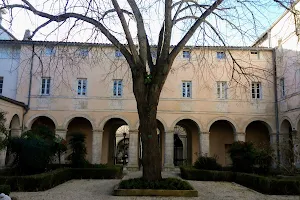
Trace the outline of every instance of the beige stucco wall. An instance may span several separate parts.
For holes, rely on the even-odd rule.
[[[18,105],[0,99],[0,110],[6,113],[5,115],[6,119],[6,124],[5,122],[6,127],[8,130],[12,128],[15,129],[21,129],[22,127],[21,128],[23,117],[23,115],[25,111],[24,108]],[[14,117],[14,121],[13,119]]]
[[[231,54],[236,60],[240,66],[245,68],[244,72],[254,75],[252,80],[262,82],[262,99],[255,100],[251,99],[251,86],[243,75],[238,75],[239,69],[235,65],[236,73],[232,69],[233,60],[228,52],[226,52],[227,59],[221,60],[216,59],[216,51],[227,51],[223,48],[197,48],[192,50],[191,59],[183,59],[181,53],[176,59],[162,91],[158,108],[158,118],[163,127],[164,131],[172,131],[177,123],[185,119],[192,121],[186,125],[190,130],[188,137],[187,157],[188,163],[192,164],[200,154],[200,138],[201,132],[208,132],[215,121],[226,120],[232,124],[237,132],[245,132],[247,125],[253,121],[258,120],[263,121],[269,125],[271,132],[275,132],[274,109],[274,94],[272,81],[272,73],[268,74],[273,68],[271,50],[256,49],[259,53],[259,57],[249,54],[254,49],[229,49]],[[113,156],[114,144],[113,133],[104,128],[108,121],[113,118],[123,120],[130,130],[136,130],[138,126],[138,118],[135,101],[132,89],[131,75],[125,60],[121,58],[114,58],[114,48],[105,46],[91,48],[88,58],[80,59],[75,58],[73,52],[82,47],[71,46],[67,47],[60,46],[56,48],[56,55],[51,57],[41,56],[42,63],[36,56],[33,63],[33,72],[30,110],[25,116],[25,127],[30,128],[33,122],[40,116],[50,117],[58,130],[80,130],[80,126],[71,128],[67,125],[76,117],[85,117],[91,124],[91,128],[88,132],[88,159],[91,160],[92,146],[92,130],[103,130],[101,163],[113,162],[109,160]],[[29,79],[31,45],[23,45],[21,49],[21,55],[17,96],[17,100],[27,102]],[[217,99],[216,81],[227,81],[229,86],[228,93],[228,99]],[[76,94],[76,78],[87,78],[87,95],[83,97]],[[112,94],[113,79],[123,79],[123,96],[115,99]],[[40,96],[41,80],[42,76],[51,78],[50,96]],[[192,81],[192,98],[182,98],[182,81]],[[165,155],[165,135],[162,134],[162,155]],[[34,52],[41,53],[44,47],[37,45]],[[211,144],[211,154],[220,151]],[[238,80],[238,84],[233,81],[232,77]],[[162,156],[162,163],[166,157]],[[115,126],[112,132],[119,127]],[[230,135],[230,143],[233,140]]]

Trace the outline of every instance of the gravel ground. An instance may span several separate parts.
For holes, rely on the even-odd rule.
[[[115,185],[119,183],[120,180],[72,180],[67,182],[49,190],[42,192],[15,192],[11,193],[11,197],[16,197],[20,200],[78,200],[108,200],[117,199],[121,200],[148,199],[174,199],[178,200],[183,199],[190,199],[213,200],[239,200],[243,199],[256,200],[266,200],[270,199],[275,200],[283,199],[300,200],[300,197],[292,196],[272,196],[264,195],[234,183],[218,182],[211,182],[189,181],[198,192],[200,197],[189,198],[171,197],[120,197],[112,196],[112,191]]]

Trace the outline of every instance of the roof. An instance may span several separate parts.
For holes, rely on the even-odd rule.
[[[252,47],[253,47],[259,43],[262,39],[264,36],[264,35],[268,34],[269,31],[281,20],[284,16],[290,12],[291,11],[287,10],[271,25],[271,26],[257,38],[257,40],[253,43]],[[300,0],[296,0],[291,7],[291,8],[293,7],[298,3],[299,3]]]
[[[0,40],[0,44],[9,45],[32,45],[51,46],[80,46],[99,47],[114,47],[114,45],[110,43],[92,43],[76,42],[72,42],[52,41],[44,41],[24,40]],[[261,47],[241,46],[185,46],[185,49],[195,49],[200,48],[198,49],[204,48],[208,49],[225,50],[229,49],[232,50],[272,50],[272,48],[265,47]],[[153,48],[157,47],[156,45],[152,45]],[[174,47],[174,45],[170,47]]]
[[[8,31],[0,24],[0,29],[2,30],[10,36],[13,40],[17,40],[17,38],[12,34]]]
[[[14,100],[14,99],[9,98],[2,95],[0,95],[0,100],[3,100],[22,107],[25,109],[27,109],[28,108],[26,104],[22,102]]]

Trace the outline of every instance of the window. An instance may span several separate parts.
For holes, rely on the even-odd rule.
[[[191,52],[189,51],[184,50],[183,53],[183,58],[190,59],[191,57]]]
[[[258,51],[251,51],[250,54],[252,58],[260,59],[258,58],[260,58],[259,53]]]
[[[50,93],[50,80],[52,80],[48,77],[43,77],[42,80],[41,91],[41,95],[49,95]]]
[[[225,59],[225,52],[217,52],[217,59]]]
[[[122,88],[123,90],[122,80],[114,80],[113,83],[113,96],[116,97],[122,97]]]
[[[227,82],[223,82],[223,81],[221,82],[217,82],[217,93],[218,99],[227,99]]]
[[[253,82],[252,85],[252,99],[261,99],[261,83],[259,82]]]
[[[191,90],[192,82],[190,81],[183,81],[182,84],[182,97],[189,98],[191,98]]]
[[[120,58],[124,56],[123,55],[120,50],[116,49],[118,50],[115,50],[115,56],[116,58]]]
[[[89,49],[85,48],[81,48],[83,49],[79,49],[79,56],[83,58],[86,58],[89,54]]]
[[[4,80],[3,79],[5,78],[1,77],[0,78],[0,95],[2,95],[3,89],[3,82]]]
[[[280,89],[281,97],[285,97],[285,83],[284,78],[281,78],[280,81]]]
[[[45,47],[44,52],[45,55],[47,56],[51,56],[55,55],[55,48],[53,47]]]
[[[87,79],[77,79],[77,94],[81,96],[86,96],[87,84]]]

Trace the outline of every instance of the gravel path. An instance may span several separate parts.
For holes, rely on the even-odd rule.
[[[72,180],[67,182],[49,190],[42,192],[15,192],[11,193],[11,197],[16,197],[20,200],[78,200],[111,200],[116,199],[120,200],[149,199],[174,199],[178,200],[183,199],[219,200],[239,200],[243,199],[256,200],[266,200],[270,199],[274,200],[284,199],[299,200],[300,197],[290,196],[272,196],[264,195],[241,186],[234,183],[218,182],[211,182],[189,181],[199,193],[199,197],[190,198],[170,197],[117,197],[111,195],[113,189],[115,185],[119,183],[120,180]]]

